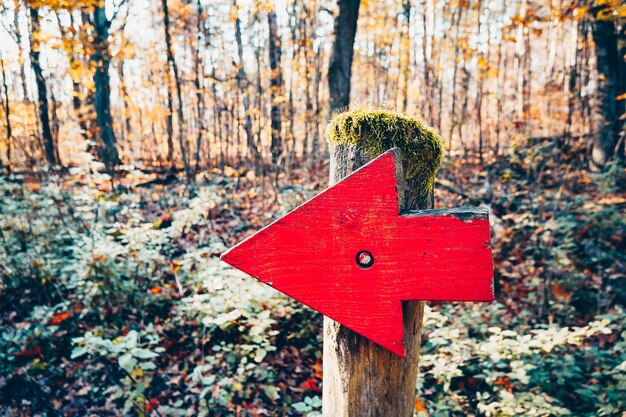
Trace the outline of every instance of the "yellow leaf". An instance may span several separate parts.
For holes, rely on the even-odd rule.
[[[573,15],[576,20],[580,20],[584,17],[586,13],[589,8],[589,6],[585,6],[583,7],[579,7],[574,9],[573,11]]]

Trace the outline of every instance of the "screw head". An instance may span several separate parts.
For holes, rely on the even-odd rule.
[[[371,267],[374,263],[374,258],[370,251],[362,250],[357,253],[356,258],[356,262],[359,267],[366,269]]]

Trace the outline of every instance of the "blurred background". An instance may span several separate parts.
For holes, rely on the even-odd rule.
[[[626,416],[626,172],[624,168],[626,84],[626,5],[618,0],[287,0],[265,1],[233,0],[3,0],[0,11],[0,414],[10,416],[105,415],[316,416],[321,412],[321,316],[220,263],[218,254],[327,187],[328,150],[323,131],[333,114],[351,108],[382,108],[418,117],[440,134],[446,152],[436,185],[436,206],[484,205],[491,210],[497,301],[491,305],[431,304],[427,309],[415,414],[438,416]]]

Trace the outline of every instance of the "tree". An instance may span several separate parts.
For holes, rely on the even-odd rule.
[[[339,9],[339,13],[336,18],[334,28],[334,33],[335,37],[332,50],[328,73],[328,81],[330,98],[329,101],[329,106],[331,114],[347,108],[350,102],[351,70],[353,58],[354,46],[360,4],[360,0],[338,0]]]
[[[615,21],[609,20],[610,12],[608,5],[604,5],[594,10],[595,17],[592,27],[592,31],[596,49],[597,71],[597,94],[598,104],[596,112],[597,128],[593,139],[592,160],[597,166],[602,166],[614,156],[624,157],[624,140],[619,137],[623,135],[624,123],[623,115],[626,111],[626,102],[623,98],[626,84],[626,63],[625,59],[626,47],[626,24],[616,25]]]
[[[194,76],[194,86],[196,94],[196,127],[197,129],[194,168],[194,175],[198,171],[205,127],[204,123],[205,113],[205,108],[204,95],[205,91],[201,71],[202,60],[201,55],[201,40],[205,37],[205,47],[209,46],[209,39],[210,32],[205,27],[204,20],[204,15],[201,0],[196,0],[196,39],[193,58]]]
[[[270,148],[272,156],[272,163],[277,164],[279,159],[282,154],[281,127],[282,117],[282,102],[284,98],[282,74],[281,61],[281,44],[277,24],[275,11],[271,10],[268,14],[269,38],[269,60],[271,73],[270,76],[271,124],[271,143]]]
[[[162,0],[165,37],[167,60],[169,66],[168,70],[173,74],[178,104],[177,108],[178,128],[178,138],[182,160],[186,176],[189,178],[191,174],[188,156],[188,145],[186,144],[184,132],[185,122],[183,110],[183,104],[179,72],[172,44],[169,11],[167,0]],[[170,83],[168,83],[168,92],[170,111],[169,118],[171,127],[171,102]]]
[[[55,146],[50,125],[49,108],[47,89],[46,83],[40,61],[40,46],[38,38],[40,27],[39,5],[32,2],[28,4],[31,24],[31,30],[29,34],[31,67],[35,75],[35,82],[37,90],[37,105],[39,118],[39,122],[41,127],[41,139],[43,143],[44,152],[47,163],[51,166],[56,166],[58,163],[56,156]]]
[[[4,62],[4,58],[0,53],[0,73],[2,76],[2,93],[4,94],[3,101],[3,109],[5,114],[6,132],[6,164],[8,168],[8,172],[11,173],[12,132],[12,128],[10,119],[11,113],[7,82],[6,79],[6,72]],[[4,164],[0,155],[0,170],[3,168]]]
[[[93,77],[95,86],[94,103],[96,114],[96,122],[98,129],[100,143],[98,147],[98,153],[102,161],[110,172],[120,163],[116,137],[113,128],[110,99],[110,85],[109,70],[111,58],[109,48],[109,32],[111,25],[113,19],[109,20],[106,16],[106,2],[100,2],[94,5],[91,22],[94,30],[93,43],[93,53],[91,57],[91,61],[95,67]]]
[[[256,165],[259,164],[261,156],[257,148],[254,137],[252,126],[251,110],[250,106],[249,81],[246,74],[244,63],[243,44],[241,30],[241,22],[239,16],[239,10],[237,0],[233,0],[232,6],[235,14],[235,38],[237,47],[238,67],[238,71],[236,79],[239,91],[243,91],[244,128],[246,134],[247,146],[252,155]]]
[[[80,13],[77,14],[77,18],[74,17],[74,13],[70,10],[68,14],[69,18],[69,27],[63,25],[58,13],[56,13],[57,23],[63,42],[68,60],[70,76],[72,83],[72,106],[76,116],[83,138],[87,141],[91,140],[90,132],[93,131],[92,126],[93,122],[86,113],[90,110],[93,105],[93,95],[89,88],[85,89],[80,77],[81,71],[84,65],[84,57],[75,50],[81,50],[80,45],[87,38]],[[78,31],[72,30],[75,24],[79,27]],[[84,106],[84,102],[90,103],[90,106]]]

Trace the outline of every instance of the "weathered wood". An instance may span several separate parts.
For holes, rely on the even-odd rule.
[[[323,416],[328,417],[343,417],[360,416],[383,417],[390,416],[391,409],[399,417],[411,417],[414,413],[414,406],[424,306],[424,301],[402,302],[405,358],[401,358],[378,346],[362,336],[329,318],[324,317],[323,376]],[[354,145],[337,144],[330,149],[330,185],[334,184],[369,161],[362,149]],[[413,206],[403,206],[407,198],[407,193],[416,195],[415,191],[408,188],[398,175],[398,188],[399,202],[401,209],[433,208],[433,197],[416,202]]]
[[[354,416],[389,417],[411,417],[414,413],[414,407],[424,305],[424,301],[409,301],[402,304],[405,358],[400,358],[346,327],[327,317],[324,321],[323,384],[323,416],[328,417],[350,417]],[[355,145],[338,143],[331,147],[330,184],[334,184],[369,161],[364,150]],[[398,174],[398,191],[401,209],[425,209],[434,207],[432,193],[423,194],[416,186],[409,188]]]

